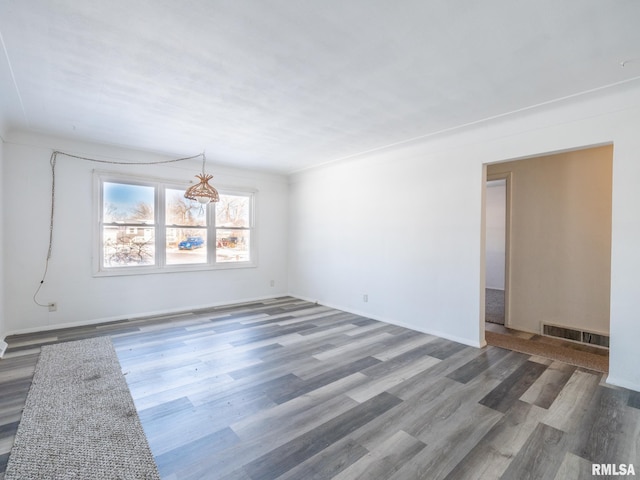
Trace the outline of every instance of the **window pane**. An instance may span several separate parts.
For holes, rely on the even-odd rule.
[[[104,196],[103,199],[103,218],[105,223],[154,223],[154,187],[127,184],[104,182],[103,187]]]
[[[154,242],[155,234],[155,229],[152,227],[143,227],[105,226],[103,229],[103,253],[104,257],[103,262],[103,267],[113,267],[147,265],[155,265],[155,246]]]
[[[250,252],[249,248],[250,242],[250,230],[238,230],[216,229],[216,262],[244,262],[250,260]]]
[[[228,195],[220,195],[220,199],[216,204],[216,227],[250,227],[249,221],[250,219],[250,197],[246,196]]]
[[[206,208],[197,202],[184,198],[184,190],[166,189],[166,224],[171,225],[206,226]]]
[[[167,228],[166,243],[166,264],[169,265],[207,263],[207,238],[206,229],[190,228]]]

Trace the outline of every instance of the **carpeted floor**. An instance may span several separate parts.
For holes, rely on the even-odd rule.
[[[487,325],[485,335],[486,340],[489,345],[497,346],[511,350],[561,361],[573,365],[586,368],[600,372],[608,372],[608,350],[573,343],[540,335],[528,334],[504,328],[505,320],[504,312],[505,308],[505,301],[504,290],[486,288],[485,293],[485,321],[495,326],[491,328]]]
[[[503,325],[505,324],[505,295],[504,290],[500,290],[487,288],[485,291],[485,321]]]
[[[534,335],[529,338],[522,338],[515,335],[497,333],[486,330],[485,339],[489,345],[495,346],[532,355],[536,355],[558,361],[600,372],[608,372],[609,359],[607,350],[574,344],[538,335]]]
[[[5,480],[68,479],[160,479],[159,475],[113,346],[108,336],[47,346],[42,348],[5,474]]]

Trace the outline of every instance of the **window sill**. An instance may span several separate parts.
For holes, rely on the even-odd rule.
[[[143,275],[163,274],[176,273],[186,273],[208,271],[229,270],[253,268],[257,268],[257,262],[237,262],[232,263],[223,263],[212,265],[176,265],[160,267],[154,266],[142,266],[124,267],[104,268],[94,271],[93,277],[109,277],[120,276]]]

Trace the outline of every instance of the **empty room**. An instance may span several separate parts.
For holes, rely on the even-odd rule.
[[[35,479],[453,479],[582,479],[640,475],[640,188],[640,2],[629,0],[443,2],[197,0],[192,2],[35,0],[0,2],[0,480]]]

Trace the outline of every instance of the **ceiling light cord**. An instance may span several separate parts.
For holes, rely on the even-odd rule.
[[[49,307],[48,303],[45,304],[38,302],[37,297],[46,279],[53,248],[53,239],[55,211],[56,164],[58,155],[64,156],[90,162],[117,165],[153,165],[166,164],[192,160],[202,157],[203,161],[203,172],[204,174],[205,156],[204,152],[193,156],[166,160],[146,162],[130,162],[124,161],[104,160],[65,153],[60,151],[54,150],[51,155],[50,160],[52,184],[51,185],[51,202],[49,229],[49,237],[48,246],[43,275],[33,296],[33,300],[35,304],[41,307]]]

